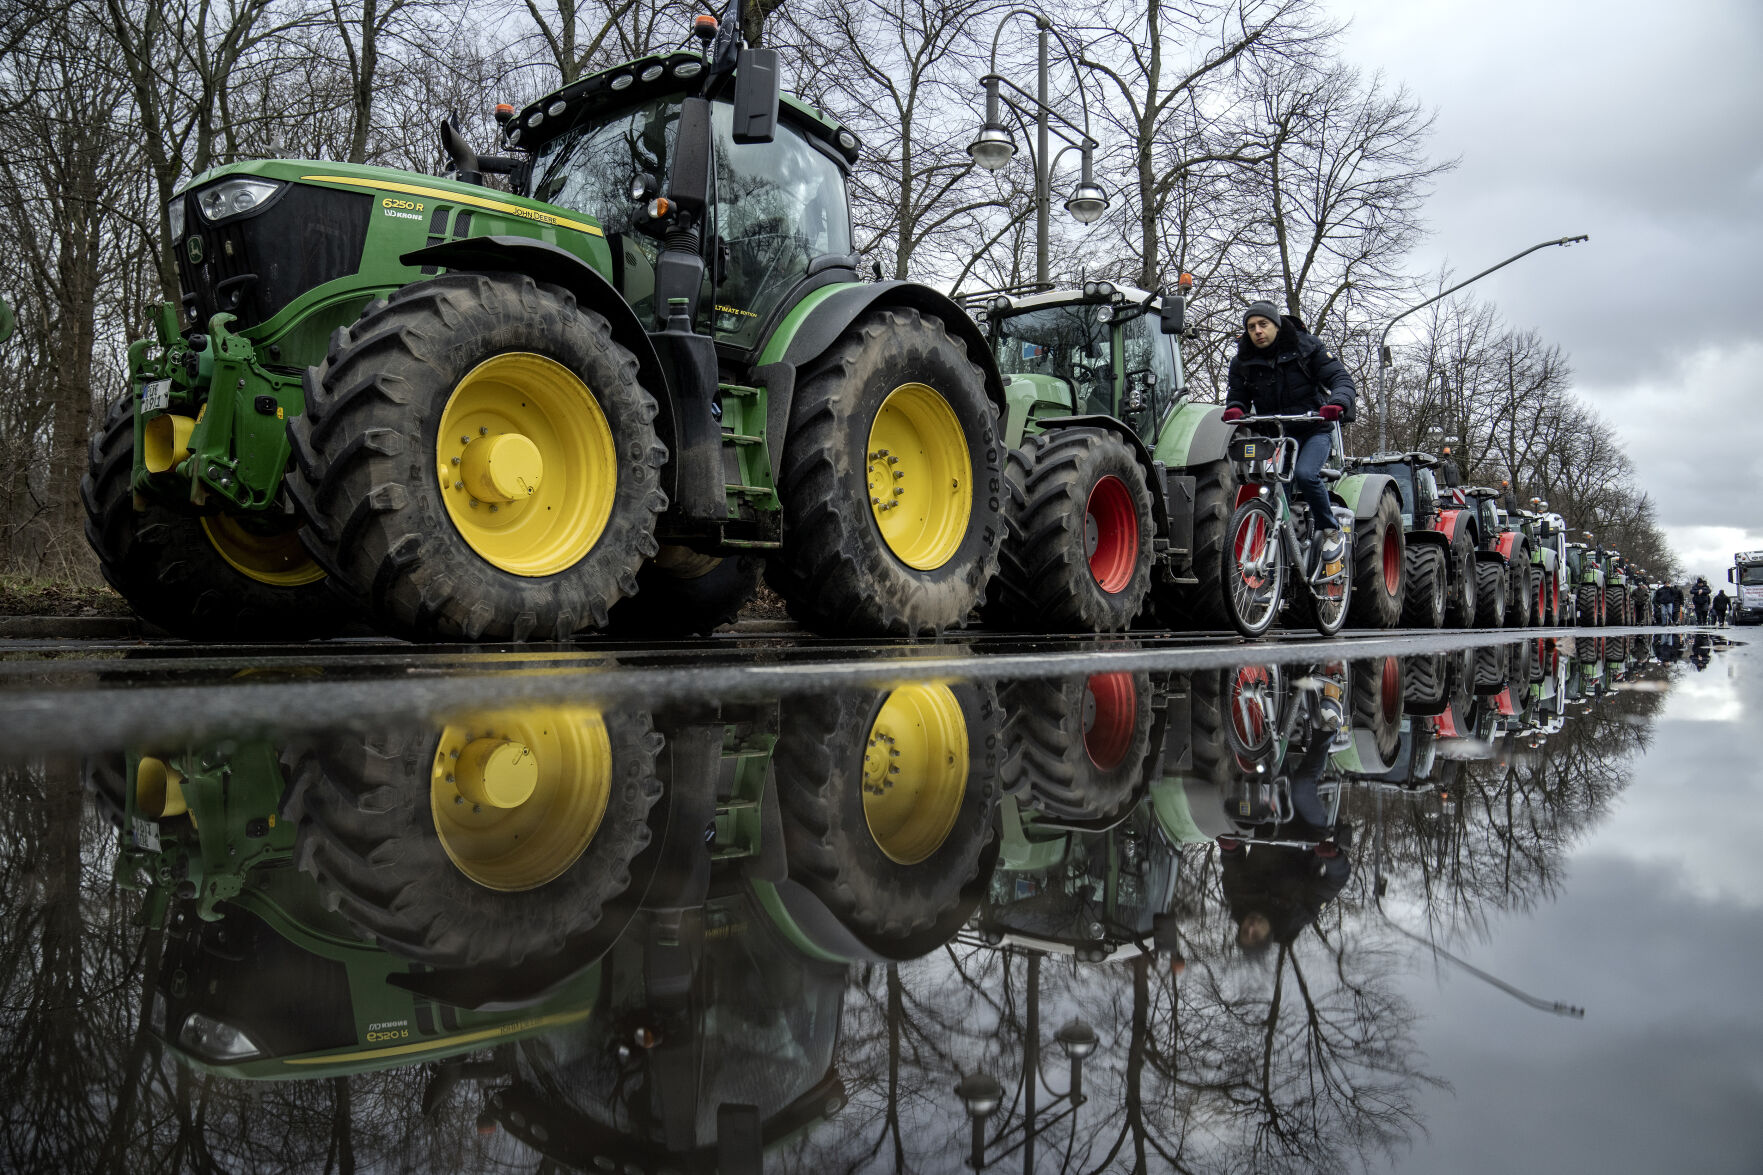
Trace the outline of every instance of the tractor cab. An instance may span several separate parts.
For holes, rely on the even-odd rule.
[[[707,106],[710,199],[704,211],[703,252],[711,258],[697,293],[695,324],[727,348],[748,352],[757,347],[798,289],[852,278],[855,268],[845,176],[858,151],[857,136],[821,112],[785,95],[778,99],[771,127],[755,131],[736,84],[710,87]],[[517,193],[592,216],[603,231],[611,256],[613,282],[640,317],[663,322],[669,308],[655,303],[658,275],[674,209],[700,179],[703,163],[692,159],[692,94],[706,63],[695,53],[681,51],[626,63],[587,77],[540,99],[510,119],[503,134],[510,146],[530,157],[515,175]]]
[[[1008,291],[972,296],[965,303],[987,332],[999,370],[1006,382],[1012,422],[1019,418],[1030,432],[1040,420],[1087,415],[1113,417],[1127,424],[1148,446],[1153,446],[1175,408],[1185,397],[1185,379],[1179,342],[1186,309],[1181,299],[1096,280],[1075,291],[1049,291],[1037,286],[1021,297]]]
[[[1431,454],[1419,452],[1403,453],[1380,453],[1361,458],[1348,459],[1347,466],[1357,472],[1381,473],[1391,477],[1399,493],[1404,524],[1410,529],[1427,527],[1440,509],[1440,491],[1435,472],[1440,460]]]

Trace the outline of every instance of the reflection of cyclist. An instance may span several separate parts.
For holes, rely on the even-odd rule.
[[[1344,888],[1352,870],[1346,854],[1333,842],[1321,842],[1312,849],[1285,845],[1243,845],[1233,842],[1222,853],[1222,889],[1233,920],[1238,926],[1236,941],[1243,950],[1257,953],[1272,943],[1289,945]]]

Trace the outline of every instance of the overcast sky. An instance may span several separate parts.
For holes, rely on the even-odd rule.
[[[1590,244],[1540,251],[1471,287],[1518,328],[1534,328],[1569,352],[1581,394],[1618,428],[1675,549],[1695,572],[1722,584],[1734,550],[1763,549],[1763,196],[1763,4],[1755,0],[1686,0],[1672,4],[1574,0],[1334,0],[1330,12],[1351,20],[1346,57],[1367,70],[1380,69],[1438,110],[1434,154],[1461,159],[1427,206],[1433,237],[1411,260],[1417,273],[1448,263],[1460,279],[1542,240],[1589,232]]]

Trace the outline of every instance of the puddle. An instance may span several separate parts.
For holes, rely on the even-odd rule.
[[[1106,1170],[1565,1169],[1754,1171],[1763,1165],[1763,1012],[1751,997],[1763,936],[1755,653],[1717,638],[1671,635],[1507,643],[1330,661],[1374,644],[1189,651],[1129,641],[1043,649],[948,645],[850,662],[830,651],[742,676],[749,654],[683,667],[664,657],[385,657],[345,663],[191,658],[171,685],[130,660],[13,668],[11,706],[51,714],[6,766],[6,1150],[17,1169],[808,1171]]]

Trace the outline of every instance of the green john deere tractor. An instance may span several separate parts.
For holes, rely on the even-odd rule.
[[[1020,627],[1122,632],[1143,612],[1170,627],[1229,628],[1223,561],[1226,525],[1233,510],[1258,488],[1238,486],[1227,452],[1233,429],[1222,421],[1223,406],[1190,397],[1181,347],[1190,281],[1185,274],[1176,292],[1142,291],[1104,281],[1086,282],[1080,290],[1001,291],[967,300],[985,330],[1005,386],[1004,442],[1010,450],[1006,471],[1009,484],[1008,534],[987,608],[988,619]],[[1394,580],[1353,613],[1359,624],[1392,626],[1399,620],[1402,573],[1399,498],[1389,478],[1380,474],[1343,478],[1335,471],[1337,501],[1353,514],[1354,583],[1375,571]],[[1383,544],[1396,543],[1393,567]]]
[[[697,45],[604,69],[501,117],[508,156],[477,155],[448,120],[441,130],[451,169],[441,178],[370,166],[291,160],[239,162],[198,175],[169,209],[182,295],[130,349],[130,390],[94,441],[84,491],[89,537],[108,579],[148,620],[191,638],[250,639],[322,636],[359,617],[386,633],[424,639],[551,640],[590,626],[702,632],[734,614],[764,571],[798,618],[826,633],[923,635],[961,624],[981,601],[1004,537],[1004,387],[976,324],[942,293],[916,283],[859,281],[846,192],[859,140],[829,115],[779,93],[776,52],[745,48],[700,16]]]

